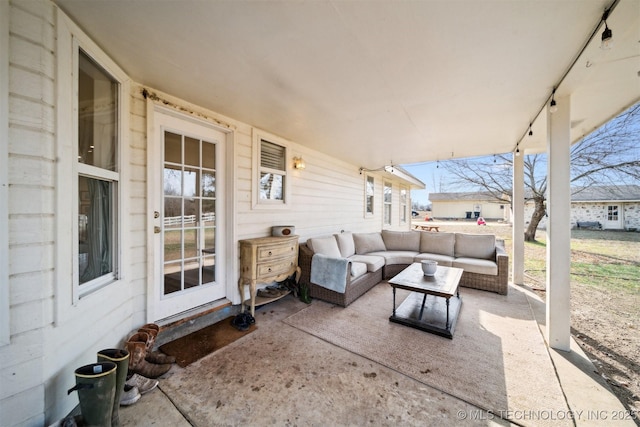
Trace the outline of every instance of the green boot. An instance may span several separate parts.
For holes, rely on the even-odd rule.
[[[74,387],[68,390],[68,394],[74,391],[78,391],[81,414],[85,424],[91,426],[107,427],[111,426],[111,422],[115,392],[117,366],[112,362],[100,362],[102,363],[91,364],[83,366],[75,370],[76,384]]]
[[[116,375],[116,385],[111,424],[112,427],[119,427],[119,409],[121,397],[126,380],[129,362],[129,354],[127,350],[121,349],[105,349],[97,352],[97,362],[111,362],[115,363],[117,368]]]

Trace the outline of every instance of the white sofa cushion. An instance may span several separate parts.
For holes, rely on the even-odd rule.
[[[420,262],[423,260],[430,260],[438,262],[438,265],[444,266],[451,267],[453,262],[455,258],[451,256],[439,254],[426,253],[422,253],[415,256],[413,262]]]
[[[460,233],[456,233],[455,242],[455,257],[458,258],[462,257],[467,258],[483,259],[485,260],[494,259],[496,247],[495,235],[477,235]]]
[[[349,260],[356,262],[360,262],[366,264],[368,272],[374,272],[384,267],[385,263],[385,259],[381,256],[367,255],[353,255],[349,257]]]
[[[337,242],[334,236],[326,237],[312,238],[307,240],[307,245],[314,253],[323,255],[334,258],[342,258]]]
[[[367,266],[365,263],[359,262],[351,262],[351,275],[352,279],[355,279],[367,273]]]
[[[335,234],[334,236],[337,242],[340,252],[343,257],[349,257],[355,254],[355,246],[352,232],[344,232],[346,233]]]
[[[498,267],[496,263],[490,260],[473,258],[461,257],[454,260],[452,266],[464,269],[465,272],[469,272],[473,273],[496,276],[498,273]]]
[[[417,251],[381,251],[368,254],[370,255],[375,255],[384,257],[386,265],[409,264],[413,263],[414,258],[419,254]]]
[[[454,258],[454,253],[456,238],[456,233],[436,232],[420,232],[420,253],[426,253],[446,255]]]
[[[354,233],[353,235],[355,247],[356,254],[361,255],[376,251],[385,251],[386,249],[384,242],[382,238],[381,233],[377,232],[371,233]]]
[[[414,231],[395,231],[383,230],[381,233],[386,250],[393,251],[412,251],[419,252],[420,248],[420,232]]]

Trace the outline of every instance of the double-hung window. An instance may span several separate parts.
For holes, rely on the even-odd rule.
[[[374,212],[374,196],[375,184],[373,176],[367,175],[365,179],[365,216],[373,216]]]
[[[127,267],[123,260],[128,259],[128,236],[122,232],[128,228],[128,222],[123,213],[128,212],[128,191],[124,184],[123,167],[128,148],[129,111],[127,99],[130,93],[130,81],[122,69],[112,60],[74,23],[58,10],[56,64],[57,147],[56,182],[56,297],[55,322],[72,319],[75,312],[67,308],[79,303],[82,298],[87,297],[88,304],[95,304],[100,298],[88,298],[98,290],[112,284],[116,286],[123,284],[122,278]]]
[[[406,187],[402,187],[400,190],[400,219],[401,223],[406,223],[407,221],[407,207],[408,191]]]
[[[118,122],[119,100],[119,83],[97,63],[79,48],[78,55],[77,123],[78,127],[77,154],[77,183],[78,217],[77,224],[78,246],[78,280],[81,295],[87,291],[116,279],[118,262],[117,240],[118,214],[118,196],[120,176],[118,169],[118,153],[119,130]]]
[[[391,225],[392,198],[392,183],[384,181],[383,190],[383,204],[384,208],[383,215],[383,225]]]

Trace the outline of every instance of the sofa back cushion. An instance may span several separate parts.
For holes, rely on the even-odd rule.
[[[345,233],[335,234],[334,236],[337,242],[341,255],[346,258],[351,256],[355,254],[355,247],[353,235],[351,232],[343,232]]]
[[[472,234],[456,233],[455,242],[455,258],[462,257],[482,259],[492,259],[495,257],[496,243],[495,235],[476,235]]]
[[[420,232],[420,247],[419,251],[422,253],[438,254],[453,257],[456,243],[455,233],[437,232]]]
[[[383,230],[381,234],[386,250],[401,251],[419,251],[420,247],[420,233],[415,231],[395,231]]]
[[[360,255],[365,254],[376,251],[385,251],[386,249],[384,242],[382,238],[381,233],[377,232],[372,233],[354,233],[353,235],[355,247],[356,254]]]
[[[307,245],[313,252],[317,254],[321,254],[333,258],[342,258],[337,242],[334,236],[330,236],[328,237],[320,237],[308,239]]]

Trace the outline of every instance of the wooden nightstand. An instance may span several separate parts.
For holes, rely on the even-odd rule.
[[[240,276],[238,284],[240,295],[244,299],[246,283],[250,285],[250,298],[242,303],[242,312],[246,304],[250,304],[252,317],[255,315],[256,295],[256,283],[269,283],[283,280],[295,273],[296,282],[300,279],[301,270],[298,264],[298,236],[287,236],[285,237],[268,237],[240,240]],[[278,297],[270,298],[257,297],[259,305],[274,301],[286,295],[286,293]]]

